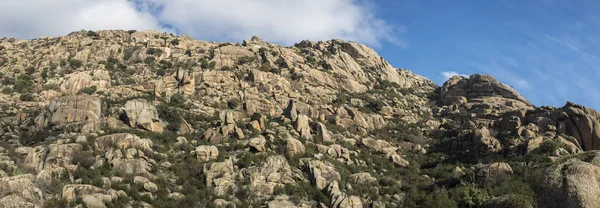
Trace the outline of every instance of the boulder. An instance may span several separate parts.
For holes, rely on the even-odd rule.
[[[137,128],[159,133],[163,131],[164,127],[158,115],[158,112],[155,106],[149,103],[144,99],[135,99],[127,101],[127,102],[122,109],[123,114],[122,118],[130,127]]]
[[[105,151],[113,149],[122,149],[135,148],[143,151],[149,153],[154,151],[152,150],[153,142],[149,139],[143,139],[134,134],[124,133],[115,133],[117,134],[112,134],[99,137],[94,140],[94,144],[96,149],[100,151]]]
[[[263,135],[257,137],[251,138],[248,144],[249,147],[254,151],[260,152],[264,152],[266,150],[265,146],[266,142],[266,140]]]
[[[101,102],[99,98],[85,95],[79,95],[75,96],[66,96],[57,98],[51,101],[48,107],[48,125],[57,129],[69,131],[73,131],[94,132],[100,130]]]
[[[555,117],[558,122],[558,133],[564,133],[574,137],[579,143],[584,151],[591,150],[600,150],[600,123],[598,119],[600,115],[597,111],[583,106],[568,102],[565,106],[554,112]]]
[[[210,160],[215,160],[218,158],[219,152],[217,147],[216,146],[202,145],[203,146],[199,146],[195,149],[195,153],[198,160],[202,162],[207,162]]]
[[[304,144],[302,144],[302,142],[296,139],[292,138],[289,138],[285,140],[287,141],[286,145],[286,153],[289,157],[293,157],[297,155],[304,155],[306,151]]]
[[[477,169],[476,174],[477,179],[482,182],[488,180],[492,180],[497,179],[502,176],[504,175],[508,175],[513,174],[513,171],[510,165],[506,163],[494,163],[490,164],[484,165]]]
[[[548,167],[543,171],[537,194],[537,202],[539,207],[556,208],[563,208],[600,207],[600,173],[600,152],[595,151],[588,154],[591,156],[582,155],[582,159],[573,158],[558,164]]]

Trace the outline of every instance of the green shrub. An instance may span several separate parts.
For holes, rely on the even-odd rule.
[[[202,57],[199,61],[201,62],[200,66],[204,69],[208,69],[209,67],[209,61],[203,58]]]
[[[444,189],[436,189],[432,194],[430,198],[424,202],[423,207],[434,208],[456,208],[457,206],[456,202],[449,197],[448,192]]]
[[[162,68],[160,68],[156,70],[156,74],[159,76],[164,76],[166,73],[166,69]]]
[[[228,66],[224,66],[220,69],[223,71],[233,71],[233,67]]]
[[[163,51],[162,49],[156,48],[148,48],[146,52],[146,54],[151,55],[159,56],[162,55]]]
[[[88,37],[99,37],[99,34],[95,33],[97,32],[92,31],[88,31],[87,34]]]
[[[128,30],[127,33],[131,35],[132,34],[138,31],[134,30]]]
[[[20,95],[20,100],[23,101],[33,101],[33,97],[34,98],[32,94],[30,93],[25,93]]]
[[[13,92],[13,90],[12,89],[8,87],[4,87],[2,91],[3,94],[12,94]]]
[[[179,39],[175,39],[171,41],[171,44],[175,46],[179,45],[180,41]]]
[[[185,54],[189,57],[193,56],[192,55],[192,51],[188,49],[188,50],[185,51]]]
[[[171,107],[172,106],[174,107],[185,108],[186,106],[186,99],[182,93],[179,93],[172,95],[169,103]]]
[[[23,93],[27,93],[32,91],[34,86],[34,83],[31,76],[29,75],[21,74],[23,75],[19,75],[15,80],[13,88],[16,92]]]
[[[43,87],[44,90],[54,90],[58,91],[60,88],[57,84],[51,83],[49,84],[45,84]]]
[[[271,50],[271,55],[274,56],[278,56],[279,54],[279,52],[274,50],[272,52]]]
[[[60,198],[52,198],[45,201],[44,202],[42,206],[44,208],[50,208],[67,207],[72,207],[66,199]]]
[[[79,60],[75,59],[69,59],[69,66],[75,69],[76,69],[80,68],[83,64],[83,62]]]
[[[241,103],[241,102],[238,98],[234,98],[228,101],[227,102],[228,107],[231,109],[236,109]]]
[[[48,69],[46,68],[44,68],[41,73],[40,75],[42,79],[46,80],[48,76]]]
[[[281,72],[281,70],[279,68],[275,67],[274,67],[270,69],[270,72],[276,74],[280,74]]]
[[[155,62],[155,58],[151,56],[149,56],[145,58],[144,63],[149,64],[153,64]]]
[[[255,61],[256,61],[256,57],[252,56],[245,56],[240,58],[239,58],[237,62],[240,66],[241,65],[248,63],[251,63]]]
[[[25,69],[25,73],[31,75],[35,73],[36,69],[32,66],[29,67]]]
[[[460,207],[464,207],[473,208],[480,207],[491,198],[487,192],[487,191],[478,188],[473,184],[464,184],[454,190],[453,194],[453,198],[457,203]]]
[[[86,94],[90,95],[94,93],[95,91],[96,93],[97,87],[95,86],[92,86],[88,87],[80,89],[78,93],[81,94]]]

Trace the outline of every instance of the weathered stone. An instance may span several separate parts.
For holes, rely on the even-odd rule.
[[[82,95],[77,96],[70,96],[60,97],[52,100],[48,106],[49,115],[48,124],[49,125],[55,128],[70,131],[94,132],[100,130],[101,104],[100,98]]]
[[[158,113],[155,107],[149,103],[144,99],[135,99],[127,102],[122,109],[125,116],[124,120],[130,127],[139,128],[150,131],[157,132],[163,132],[164,127],[159,118]]]
[[[215,146],[201,145],[203,146],[199,146],[195,149],[195,153],[198,160],[202,162],[206,162],[210,160],[214,160],[218,158],[219,154],[218,148]]]

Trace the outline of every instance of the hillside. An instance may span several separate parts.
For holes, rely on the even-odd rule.
[[[570,102],[562,107],[536,107],[508,86],[487,75],[455,76],[440,86],[405,69],[394,68],[372,49],[359,43],[334,40],[321,42],[303,41],[290,47],[269,43],[254,37],[239,44],[209,42],[152,31],[78,31],[63,37],[48,37],[31,40],[0,38],[0,201],[1,207],[375,207],[600,207],[600,159],[600,133],[599,112]]]

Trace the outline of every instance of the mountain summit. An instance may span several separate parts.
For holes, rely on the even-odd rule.
[[[596,159],[600,145],[600,113],[571,102],[560,108],[535,106],[513,89],[488,75],[455,76],[440,86],[410,71],[393,67],[372,49],[359,43],[336,40],[314,42],[306,40],[289,47],[269,43],[254,37],[239,44],[209,42],[153,31],[76,31],[66,36],[25,40],[0,38],[0,207],[341,207],[565,207],[575,204],[585,207],[600,206],[600,187],[588,185],[600,179],[600,164]]]

